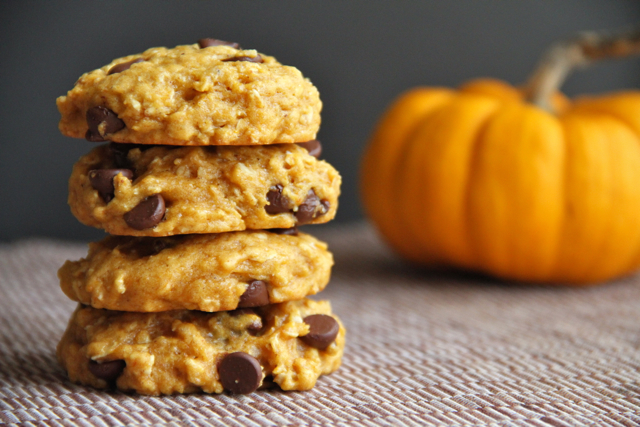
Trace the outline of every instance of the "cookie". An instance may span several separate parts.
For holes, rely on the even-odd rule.
[[[284,390],[306,390],[312,388],[320,375],[332,373],[340,366],[344,345],[345,330],[331,311],[329,302],[304,300],[229,312],[208,313],[184,310],[155,313],[139,313],[111,311],[79,306],[74,313],[57,349],[58,360],[67,372],[71,381],[99,388],[116,387],[121,390],[153,395],[197,392],[220,393],[226,390],[233,393],[248,393],[272,381]]]
[[[315,139],[320,123],[321,102],[318,91],[296,68],[282,65],[272,57],[250,50],[240,50],[228,45],[220,45],[201,48],[197,45],[186,45],[169,49],[161,47],[149,49],[142,53],[117,59],[99,69],[86,73],[79,78],[72,90],[56,100],[61,116],[59,128],[64,135],[96,141],[111,141],[144,144],[195,145],[255,145],[302,142]]]
[[[321,291],[329,281],[333,258],[326,245],[307,234],[288,235],[265,231],[244,231],[216,234],[189,235],[160,238],[142,237],[110,236],[99,242],[90,243],[88,256],[78,261],[67,261],[58,272],[62,290],[71,299],[93,307],[124,311],[153,312],[181,309],[197,310],[211,312],[258,306],[300,299]]]
[[[105,229],[109,234],[141,236],[162,236],[197,233],[216,233],[248,229],[290,228],[302,224],[326,223],[335,216],[342,178],[331,165],[314,157],[304,148],[295,144],[283,144],[266,146],[202,147],[138,146],[111,143],[96,148],[79,160],[74,167],[69,183],[69,203],[72,212],[83,224]]]

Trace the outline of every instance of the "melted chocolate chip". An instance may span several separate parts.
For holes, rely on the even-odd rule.
[[[93,133],[89,128],[85,134],[85,139],[91,142],[102,142],[107,140],[103,138],[98,134],[96,133]]]
[[[335,341],[339,331],[339,324],[334,318],[328,315],[316,314],[304,318],[304,322],[308,324],[310,328],[310,332],[306,335],[299,338],[308,345],[321,350],[326,349],[329,345]]]
[[[249,285],[241,297],[238,306],[239,308],[264,306],[269,304],[269,296],[268,292],[267,285],[264,281],[258,280],[253,280]]]
[[[251,308],[241,308],[230,311],[229,313],[231,316],[248,315],[255,315],[260,318],[254,320],[252,323],[247,326],[247,330],[250,334],[254,336],[258,334],[262,330],[263,326],[262,320],[256,312]]]
[[[254,322],[247,326],[247,330],[250,335],[255,336],[263,329],[262,319],[258,319],[254,321]]]
[[[135,63],[144,62],[145,60],[141,58],[139,58],[130,61],[114,65],[108,72],[107,75],[116,74],[114,73],[119,73],[128,69]]]
[[[89,128],[85,136],[87,140],[94,142],[99,142],[106,141],[105,135],[112,134],[124,128],[125,124],[114,112],[103,106],[96,106],[87,110],[86,115],[87,124]]]
[[[330,202],[327,200],[322,200],[321,202],[322,206],[322,210],[320,214],[317,216],[320,216],[326,214],[330,209]]]
[[[118,378],[123,371],[126,366],[125,360],[118,360],[110,361],[99,363],[90,359],[88,367],[90,372],[96,377],[104,380],[109,382],[114,381]]]
[[[299,224],[303,224],[311,222],[314,219],[327,213],[330,206],[329,202],[325,200],[321,201],[314,191],[315,190],[309,190],[303,203],[299,206],[297,211],[295,214],[297,220]]]
[[[267,231],[277,234],[284,235],[290,235],[295,236],[299,235],[297,227],[293,227],[291,228],[280,228],[268,229]]]
[[[225,62],[245,62],[262,63],[264,62],[261,56],[260,55],[256,55],[255,57],[244,56],[240,56],[228,58],[221,61]]]
[[[98,169],[89,171],[89,177],[92,187],[97,190],[101,198],[107,203],[113,199],[115,190],[113,180],[118,174],[122,174],[126,178],[130,180],[133,178],[133,171],[128,169]]]
[[[251,315],[255,314],[257,315],[256,311],[252,308],[236,308],[238,309],[228,311],[229,315],[233,316],[246,315]]]
[[[278,386],[271,375],[269,375],[264,378],[260,387],[259,386],[259,390],[263,390],[277,388]]]
[[[236,49],[241,49],[240,45],[238,43],[225,41],[212,38],[204,38],[198,40],[198,44],[200,48],[204,48],[208,47],[224,45],[222,46],[229,46]]]
[[[173,247],[177,243],[174,239],[170,238],[141,237],[127,242],[118,246],[117,250],[121,253],[131,257],[140,258],[156,255],[166,248]]]
[[[154,239],[151,243],[149,251],[147,256],[151,255],[155,255],[168,248],[174,246],[168,240],[164,239]]]
[[[126,167],[130,166],[127,156],[130,149],[129,144],[125,144],[110,142],[108,148],[112,155],[116,166],[120,168]]]
[[[120,168],[126,168],[131,166],[129,161],[127,157],[130,150],[135,149],[139,149],[143,151],[154,147],[154,145],[121,143],[110,142],[108,145],[108,148],[112,155],[114,159],[116,166]]]
[[[290,206],[291,202],[287,197],[282,194],[283,189],[282,185],[278,184],[273,188],[269,190],[266,197],[269,204],[265,206],[265,209],[268,214],[275,214],[282,213],[290,211]]]
[[[306,149],[309,153],[311,155],[317,158],[319,158],[322,152],[322,146],[320,141],[316,140],[313,140],[305,142],[299,143],[296,144]]]
[[[237,352],[225,355],[218,365],[218,372],[221,383],[225,389],[235,394],[244,394],[253,392],[260,386],[262,379],[262,370],[259,362],[252,356],[243,352]]]
[[[132,228],[136,230],[142,230],[152,228],[161,222],[165,214],[165,202],[163,198],[160,194],[155,194],[144,199],[135,207],[124,215],[125,222]]]

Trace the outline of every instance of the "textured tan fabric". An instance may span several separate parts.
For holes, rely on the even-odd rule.
[[[304,392],[261,391],[245,396],[194,395],[165,397],[143,397],[115,392],[107,393],[69,383],[55,360],[55,347],[76,304],[66,299],[57,285],[56,271],[65,259],[76,259],[86,254],[85,245],[33,240],[0,246],[0,423],[31,425],[185,425],[246,426],[315,425],[570,426],[594,425],[631,426],[640,425],[640,275],[591,289],[517,286],[477,276],[442,272],[438,273],[413,270],[390,256],[367,227],[335,228],[313,226],[305,229],[328,242],[337,259],[331,284],[316,298],[329,299],[347,328],[348,336],[343,365],[336,373],[321,378],[314,389]]]

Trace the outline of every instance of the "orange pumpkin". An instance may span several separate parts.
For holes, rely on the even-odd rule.
[[[554,49],[526,88],[521,90],[495,80],[479,80],[468,83],[456,90],[441,88],[415,88],[400,96],[383,116],[374,133],[364,157],[361,178],[361,192],[366,213],[390,245],[409,260],[422,264],[441,264],[481,271],[503,278],[534,282],[589,284],[628,274],[640,267],[640,91],[628,91],[597,97],[581,97],[572,102],[554,91],[571,67],[609,52],[619,56],[622,36],[611,39],[582,38]],[[566,64],[567,46],[584,55]],[[627,43],[627,54],[638,46]]]

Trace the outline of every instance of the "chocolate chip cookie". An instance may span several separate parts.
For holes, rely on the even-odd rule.
[[[97,147],[78,161],[74,167],[69,183],[69,203],[72,213],[84,224],[104,229],[110,234],[140,236],[162,236],[197,233],[216,233],[248,229],[290,228],[302,224],[326,223],[335,216],[342,178],[331,165],[310,155],[319,151],[318,141],[309,141],[304,147],[297,144],[283,144],[264,146],[200,147],[143,146],[111,143]]]
[[[340,366],[346,332],[326,301],[316,302],[305,298],[326,288],[334,258],[324,243],[297,230],[297,225],[326,223],[335,217],[342,178],[332,166],[319,159],[323,147],[316,138],[322,106],[317,89],[300,72],[254,50],[243,49],[236,43],[204,38],[197,44],[172,48],[155,48],[119,59],[81,76],[71,91],[57,100],[62,134],[95,142],[109,142],[93,149],[75,164],[69,183],[68,202],[72,212],[83,224],[103,229],[112,236],[90,244],[87,258],[66,262],[57,273],[66,296],[79,303],[58,346],[57,357],[72,381],[100,388],[112,388],[152,395],[199,392],[244,394],[274,384],[285,390],[306,390],[313,387],[320,375],[333,372]]]
[[[271,381],[284,390],[307,390],[314,386],[319,376],[333,372],[339,367],[344,347],[345,331],[337,317],[332,315],[329,302],[305,299],[257,308],[215,313],[182,310],[157,313],[139,313],[111,311],[79,306],[73,314],[57,350],[58,359],[72,381],[98,388],[116,387],[121,390],[153,395],[196,392],[219,393],[226,391],[233,393],[250,393]]]
[[[321,291],[329,281],[333,258],[326,245],[309,235],[291,230],[250,231],[157,238],[143,237],[110,236],[99,242],[90,243],[88,256],[78,261],[66,261],[58,273],[62,290],[71,299],[96,308],[125,311],[154,312],[181,309],[197,310],[210,312],[260,306],[287,301],[297,300]]]
[[[57,98],[57,105],[62,117],[58,127],[64,135],[96,141],[111,141],[144,144],[192,145],[258,145],[280,143],[304,142],[315,139],[320,123],[321,102],[317,88],[294,67],[281,65],[276,59],[253,50],[242,50],[237,44],[200,41],[200,44],[180,46],[170,49],[161,47],[149,49],[142,53],[119,58],[100,68],[82,75],[67,95]]]

